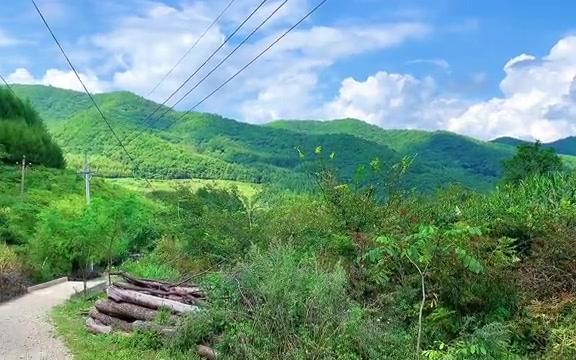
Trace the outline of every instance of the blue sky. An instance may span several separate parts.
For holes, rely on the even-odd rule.
[[[485,139],[506,135],[545,141],[576,134],[576,26],[574,1],[544,1],[384,0],[328,0],[324,7],[257,64],[201,108],[252,123],[261,123],[276,119],[326,119],[354,117],[388,128],[446,129]],[[228,0],[199,1],[195,0],[37,0],[92,92],[128,90],[144,96],[185,51],[226,4]],[[42,25],[30,2],[23,0],[0,2],[0,72],[13,83],[37,83],[75,89],[79,87]],[[286,5],[264,29],[178,107],[185,109],[209,92],[316,4],[318,0],[288,0]],[[261,0],[237,0],[224,17],[166,82],[149,98],[162,102]],[[281,1],[269,0],[264,7],[237,37],[199,75],[207,71]]]

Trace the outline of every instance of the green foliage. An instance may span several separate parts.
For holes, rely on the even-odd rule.
[[[13,249],[4,244],[0,243],[0,273],[6,273],[15,271],[19,271],[21,267],[20,262],[16,253]]]
[[[223,331],[219,349],[224,358],[243,359],[261,358],[276,359],[299,359],[303,358],[332,359],[392,358],[390,354],[397,354],[403,350],[391,347],[391,341],[364,309],[349,300],[346,294],[346,274],[340,265],[323,267],[316,258],[309,256],[302,257],[293,247],[276,245],[265,251],[253,249],[245,263],[240,265],[228,276],[211,280],[217,295],[208,313],[192,316],[175,341],[177,348],[185,349],[200,341],[205,341],[216,333]],[[222,302],[225,295],[233,298],[228,302]],[[203,322],[202,326],[194,327],[198,322]]]
[[[511,334],[509,330],[503,325],[499,323],[492,323],[481,327],[465,338],[451,345],[447,345],[439,342],[437,350],[430,350],[424,351],[425,359],[434,360],[469,360],[482,359],[505,360],[512,360],[521,359],[518,355],[510,353]]]
[[[351,135],[373,143],[387,146],[398,154],[397,159],[407,156],[415,158],[407,180],[410,187],[414,187],[423,192],[429,192],[448,183],[457,183],[478,190],[489,190],[501,175],[501,161],[512,155],[512,150],[508,147],[489,143],[485,143],[459,135],[441,131],[431,133],[417,130],[387,130],[353,119],[345,119],[326,122],[316,121],[276,121],[267,126],[299,132],[303,134],[328,135]],[[360,163],[368,158],[364,157],[355,163]]]
[[[138,242],[138,236],[146,224],[146,208],[132,197],[128,197],[112,200],[106,200],[95,198],[90,206],[86,207],[84,199],[79,196],[70,196],[53,203],[39,214],[40,221],[36,235],[28,243],[32,261],[39,267],[37,270],[41,277],[48,279],[59,276],[70,274],[74,271],[84,271],[89,261],[98,263],[118,257],[125,258],[129,252],[142,247]]]
[[[127,261],[122,264],[122,270],[135,276],[143,278],[171,281],[177,280],[180,276],[178,271],[173,267],[161,262],[157,255],[151,254],[139,260],[131,260]]]
[[[553,148],[543,148],[541,143],[537,141],[533,144],[525,145],[518,145],[517,152],[511,159],[504,161],[504,171],[503,178],[506,183],[518,183],[522,180],[535,175],[547,175],[562,170],[562,161]]]
[[[0,160],[13,163],[17,161],[21,161],[23,156],[27,156],[27,161],[37,164],[51,167],[60,168],[64,167],[64,158],[61,150],[52,140],[40,118],[29,102],[23,102],[12,94],[9,90],[0,87]]]

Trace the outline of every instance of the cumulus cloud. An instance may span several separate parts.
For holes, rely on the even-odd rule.
[[[203,106],[202,110],[217,112],[251,122],[265,122],[280,118],[323,117],[322,85],[319,80],[325,70],[343,59],[400,45],[408,41],[421,39],[433,31],[429,25],[416,21],[402,21],[356,25],[348,23],[330,26],[311,25],[312,21],[307,21],[285,38],[255,64]],[[154,86],[195,41],[225,5],[226,1],[185,1],[173,6],[157,1],[147,1],[139,5],[131,15],[121,15],[110,19],[111,29],[101,33],[84,36],[68,43],[67,50],[78,67],[90,90],[96,92],[121,89],[147,96]],[[195,103],[243,66],[307,12],[312,4],[311,0],[292,0],[273,18],[271,22],[202,85],[193,92],[191,97],[180,105],[181,110]],[[256,5],[253,0],[238,0],[218,25],[214,27],[182,63],[149,98],[161,102],[190,75]],[[46,84],[78,90],[80,85],[67,70],[50,69],[37,78],[24,69],[19,69],[10,76],[12,82]],[[240,34],[216,56],[189,84],[186,90],[196,83],[252,29],[279,4],[281,0],[273,0],[261,9]],[[59,4],[61,0],[47,0]]]
[[[543,141],[550,141],[576,133],[576,81],[576,36],[568,36],[557,42],[546,56],[539,58],[532,55],[522,54],[509,60],[504,67],[505,76],[499,85],[503,95],[470,106],[464,114],[449,119],[447,126],[450,130],[487,139],[505,135],[529,139],[539,139]]]
[[[386,128],[447,129],[456,132],[485,139],[490,139],[501,136],[512,136],[525,139],[549,141],[576,134],[576,36],[568,36],[557,42],[546,56],[540,58],[527,54],[521,54],[509,60],[504,67],[505,76],[500,83],[501,96],[478,102],[472,102],[458,96],[442,94],[433,79],[429,77],[420,79],[408,74],[397,74],[381,71],[363,81],[350,78],[344,80],[336,97],[323,106],[323,118],[355,117]],[[473,83],[485,81],[485,75],[481,74],[472,76]]]
[[[7,81],[11,83],[22,84],[38,84],[79,91],[84,91],[80,83],[72,71],[64,71],[57,69],[48,69],[41,78],[36,78],[26,68],[19,68],[7,76]],[[89,74],[79,73],[79,75],[91,93],[96,93],[103,92],[108,90],[108,85],[100,80],[95,74]]]
[[[422,23],[404,23],[344,28],[320,26],[315,26],[308,29],[296,31],[288,36],[250,72],[251,79],[243,84],[248,100],[244,100],[240,108],[243,119],[254,122],[264,122],[279,118],[324,117],[325,113],[322,108],[322,100],[318,94],[319,78],[320,73],[340,60],[351,56],[395,46],[410,40],[421,38],[430,32],[430,28]],[[244,56],[256,53],[276,36],[272,35],[245,49]]]
[[[440,96],[435,81],[430,77],[419,79],[407,74],[388,73],[381,71],[363,81],[358,81],[352,78],[345,79],[342,83],[338,96],[324,107],[325,116],[335,118],[349,117],[362,119],[373,124],[387,128],[405,128],[436,129],[445,127],[445,119],[462,112],[466,104],[461,100]]]

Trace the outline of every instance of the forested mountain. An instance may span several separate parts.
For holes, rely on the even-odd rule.
[[[553,142],[548,143],[544,143],[541,145],[545,148],[553,148],[558,154],[569,155],[576,155],[576,137],[572,136],[566,138],[557,140]],[[529,143],[528,141],[518,139],[509,137],[498,138],[490,141],[494,143],[512,145],[516,146]]]
[[[281,121],[262,126],[248,124],[205,113],[193,113],[180,120],[181,113],[171,112],[159,121],[157,115],[163,113],[164,109],[146,122],[146,118],[158,105],[127,91],[95,95],[96,100],[137,162],[137,176],[164,178],[213,178],[260,182],[282,182],[294,185],[307,182],[307,169],[318,161],[313,149],[321,145],[326,154],[335,153],[334,164],[345,177],[351,177],[359,164],[366,164],[376,158],[385,163],[396,163],[406,155],[415,156],[408,185],[423,190],[430,190],[441,184],[458,183],[479,189],[487,189],[495,184],[501,173],[501,161],[511,156],[514,150],[512,146],[484,142],[447,132],[431,132],[408,130],[386,130],[353,119],[328,122],[304,121]],[[74,91],[42,86],[15,86],[15,92],[30,101],[46,121],[50,131],[64,150],[71,167],[79,167],[83,152],[88,152],[101,173],[110,176],[133,176],[135,165],[131,164],[85,95]],[[296,148],[306,155],[301,159]]]
[[[64,160],[62,152],[58,145],[53,142],[51,137],[48,133],[41,119],[32,107],[29,102],[24,102],[14,96],[10,90],[0,87],[0,160],[5,162],[12,163],[19,161],[26,155],[29,162],[50,167],[60,168],[64,167]]]
[[[482,188],[490,186],[499,178],[501,171],[501,161],[513,155],[514,147],[488,143],[467,137],[444,131],[429,132],[417,130],[388,130],[353,119],[343,119],[331,121],[278,121],[268,124],[269,127],[286,129],[307,134],[349,134],[379,144],[385,144],[403,156],[415,156],[413,172],[418,173],[426,182],[431,187],[448,182],[462,183],[477,188]]]
[[[508,145],[516,146],[525,144],[530,143],[524,140],[518,139],[511,137],[500,137],[495,139],[491,140],[492,143]]]

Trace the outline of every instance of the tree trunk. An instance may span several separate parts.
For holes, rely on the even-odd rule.
[[[148,308],[133,304],[127,303],[117,303],[113,301],[109,300],[100,300],[96,302],[95,306],[98,311],[105,314],[127,320],[135,320],[150,321],[156,318],[158,312],[154,310]]]
[[[127,332],[133,331],[132,323],[100,312],[96,308],[92,308],[88,315],[95,320],[96,320],[107,326],[110,326],[114,329],[121,330]]]
[[[86,322],[86,326],[89,332],[91,332],[95,334],[108,334],[112,332],[112,327],[108,326],[107,326],[96,320],[95,320],[91,317],[87,317]]]
[[[176,331],[175,327],[164,326],[150,322],[136,321],[133,324],[133,329],[135,330],[137,329],[151,331],[159,334],[165,336],[171,336],[175,335]]]
[[[200,310],[197,306],[189,305],[172,300],[159,298],[151,295],[143,294],[130,290],[125,290],[112,286],[107,289],[108,298],[118,302],[127,302],[143,306],[154,309],[166,308],[177,314],[182,314]]]
[[[419,310],[418,327],[417,343],[416,348],[417,358],[421,358],[421,339],[422,329],[423,315],[423,311],[425,304],[426,299],[425,282],[425,274],[427,267],[422,271],[418,265],[409,257],[407,257],[408,259],[413,265],[417,270],[420,276],[421,284],[421,301]]]
[[[82,271],[83,287],[83,295],[85,299],[87,296],[87,280],[86,267],[86,263],[84,263],[82,267]]]

